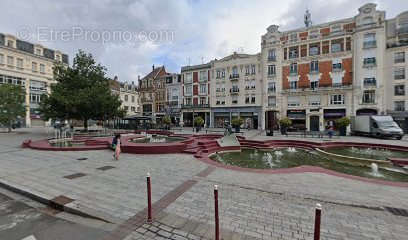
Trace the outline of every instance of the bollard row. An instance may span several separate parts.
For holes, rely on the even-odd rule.
[[[214,185],[214,206],[215,228],[215,240],[219,240],[220,239],[219,228],[219,217],[218,196],[218,185]],[[314,235],[314,240],[320,240],[320,236],[321,216],[322,207],[318,202],[316,205],[315,214]],[[147,197],[148,205],[147,222],[151,224],[153,220],[152,215],[151,191],[151,179],[150,174],[148,171],[146,179],[147,183]]]

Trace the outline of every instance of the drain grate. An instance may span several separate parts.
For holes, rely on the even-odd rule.
[[[76,173],[74,174],[73,174],[65,176],[63,177],[69,179],[73,179],[85,176],[87,175],[83,173]]]
[[[116,167],[110,166],[104,166],[102,167],[96,168],[96,169],[104,171],[115,168]]]
[[[408,217],[408,210],[399,208],[385,207],[383,208],[385,209],[394,215],[406,217]]]
[[[76,160],[80,161],[83,161],[89,159],[84,157],[83,158],[79,158]]]

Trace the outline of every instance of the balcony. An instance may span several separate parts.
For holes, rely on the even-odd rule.
[[[209,104],[182,104],[181,107],[183,109],[198,109],[209,108]]]
[[[365,58],[363,61],[363,67],[366,68],[371,67],[375,67],[376,65],[376,58]]]
[[[275,62],[276,60],[276,56],[268,56],[268,60],[267,58],[268,62]]]
[[[363,84],[364,87],[376,87],[376,79],[364,79]]]
[[[239,94],[239,88],[232,88],[231,87],[230,92],[231,95],[235,95]]]
[[[298,74],[297,69],[296,71],[292,71],[292,69],[289,74],[291,76],[297,76]]]
[[[239,74],[232,74],[231,73],[230,78],[231,81],[235,80],[239,80]]]
[[[363,45],[363,49],[367,49],[374,48],[378,47],[376,45],[376,40],[372,40],[370,41],[364,41]]]
[[[207,92],[199,92],[199,95],[202,96],[207,95]]]

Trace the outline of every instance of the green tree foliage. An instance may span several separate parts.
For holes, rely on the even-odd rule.
[[[8,127],[8,131],[11,132],[12,124],[16,120],[20,117],[24,117],[26,112],[25,101],[25,92],[22,87],[18,85],[6,84],[2,84],[0,87],[0,123]]]
[[[88,119],[101,120],[111,119],[115,117],[123,117],[124,111],[120,109],[121,102],[118,96],[112,93],[109,83],[109,79],[106,76],[106,67],[96,63],[92,55],[84,52],[80,50],[74,59],[72,67],[67,67],[57,63],[54,67],[54,75],[57,82],[56,84],[51,85],[51,95],[44,96],[40,104],[40,111],[44,120],[53,119],[70,119],[83,120],[85,129],[87,130],[87,123]]]

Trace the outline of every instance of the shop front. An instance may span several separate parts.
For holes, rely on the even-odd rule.
[[[260,107],[237,107],[233,108],[212,108],[212,115],[213,119],[214,127],[219,128],[223,128],[228,125],[230,125],[232,120],[235,118],[239,118],[243,119],[243,123],[240,127],[247,129],[256,129],[260,126],[259,122],[259,118],[262,108]]]
[[[306,126],[306,110],[299,109],[296,109],[292,110],[287,110],[287,116],[292,122],[292,126],[287,130],[292,131],[302,131],[307,129]]]
[[[346,116],[346,109],[324,109],[324,124],[326,129],[330,127],[334,127],[335,125],[335,121],[345,116]]]
[[[229,112],[217,112],[215,113],[214,114],[214,127],[219,128],[223,128],[228,125],[230,124],[231,117]]]
[[[265,114],[265,121],[266,129],[272,129],[277,130],[278,128],[278,111],[266,111]]]
[[[321,115],[319,107],[314,109],[309,109],[308,116],[308,130],[311,131],[320,131],[321,122]]]
[[[358,116],[365,115],[371,116],[369,115],[377,115],[378,113],[379,112],[375,109],[363,108],[364,109],[360,109],[356,111],[356,115]]]

